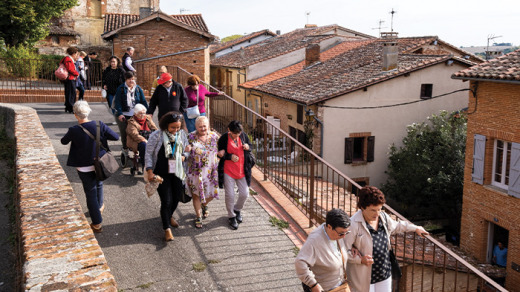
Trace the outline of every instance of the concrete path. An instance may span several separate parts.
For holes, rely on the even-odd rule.
[[[131,176],[127,167],[105,182],[104,189],[106,209],[104,214],[103,233],[96,236],[121,291],[141,290],[160,291],[301,291],[301,285],[294,272],[295,246],[284,232],[271,225],[268,214],[253,197],[249,198],[243,211],[244,221],[235,232],[228,227],[223,194],[220,200],[214,200],[210,205],[210,217],[204,221],[204,227],[200,231],[193,226],[194,212],[192,204],[180,204],[174,216],[180,224],[179,228],[173,230],[175,241],[166,244],[159,216],[160,201],[158,195],[148,198],[144,191],[144,182],[142,176]],[[64,113],[62,104],[26,104],[36,109],[43,125],[52,142],[59,160],[65,170],[83,209],[87,210],[83,189],[75,168],[65,166],[70,145],[61,145],[60,140],[69,127],[78,123],[73,115]],[[93,110],[90,118],[108,123],[113,122],[113,118],[108,114],[107,107],[101,103],[90,103]],[[110,143],[112,151],[119,157],[121,147],[120,142]],[[193,266],[201,266],[202,271],[197,271]],[[117,126],[110,127],[117,132]]]

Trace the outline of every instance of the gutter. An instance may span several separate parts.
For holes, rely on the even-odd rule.
[[[450,77],[453,79],[457,79],[465,81],[469,80],[472,81],[489,82],[502,83],[511,84],[520,85],[520,80],[505,80],[489,79],[485,78],[467,77],[463,77],[454,76]]]
[[[201,47],[189,50],[178,52],[170,54],[162,55],[148,58],[137,60],[135,60],[132,62],[137,63],[161,58],[178,55],[186,53],[194,52],[196,51],[203,50],[209,47],[210,46],[204,46],[206,47]]]

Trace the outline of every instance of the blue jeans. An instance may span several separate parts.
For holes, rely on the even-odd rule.
[[[144,163],[145,161],[144,159],[146,148],[147,143],[145,142],[140,142],[138,145],[138,149],[140,162],[143,167],[144,167]]]
[[[87,205],[91,219],[93,224],[98,224],[102,223],[102,216],[99,208],[103,205],[103,182],[96,179],[95,171],[87,172],[82,172],[78,171],[79,178],[81,179],[86,198]]]
[[[110,108],[112,112],[112,114],[115,114],[115,110],[113,109],[112,108],[112,102],[115,96],[115,93],[114,95],[112,94],[108,94],[107,92],[107,97],[106,97],[109,109]]]
[[[196,130],[195,124],[196,118],[194,119],[188,119],[187,115],[188,114],[184,113],[184,117],[186,124],[186,128],[187,126],[188,133],[192,132]],[[199,115],[203,116],[206,116],[206,113],[202,113]]]
[[[85,89],[83,85],[83,83],[79,82],[77,82],[77,86],[76,87],[79,92],[78,100],[83,100],[84,98]]]

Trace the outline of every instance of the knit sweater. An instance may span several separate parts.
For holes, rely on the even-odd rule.
[[[331,241],[324,230],[325,222],[310,233],[306,241],[297,255],[295,262],[295,267],[298,278],[305,284],[311,287],[318,282],[325,291],[330,290],[338,286],[344,278],[344,269],[343,267],[347,260],[347,253],[345,248],[345,244],[343,240],[339,240],[344,257],[345,262],[344,264],[341,254],[337,249],[336,241]]]
[[[117,69],[112,69],[109,65],[103,72],[102,77],[102,86],[107,86],[107,93],[111,95],[115,95],[118,87],[125,82],[124,76],[125,72],[123,68],[119,67],[115,68]]]

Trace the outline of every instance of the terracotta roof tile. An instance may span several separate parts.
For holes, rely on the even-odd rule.
[[[304,69],[300,63],[264,77],[266,79],[250,81],[248,85],[257,84],[253,89],[283,98],[304,103],[311,104],[341,95],[416,70],[454,58],[451,54],[439,55],[407,54],[402,52],[413,46],[411,39],[397,39],[400,50],[398,57],[398,70],[382,71],[382,51],[384,39],[353,42],[350,47],[348,42],[324,52],[322,62]],[[429,40],[419,38],[415,41],[421,43]],[[341,51],[338,55],[334,50]],[[327,53],[332,57],[327,59]]]
[[[298,29],[288,33],[268,39],[254,45],[235,51],[212,60],[211,65],[216,66],[223,66],[228,67],[241,68],[297,50],[305,47],[310,44],[319,42],[326,39],[339,36],[329,32],[335,29],[342,29],[354,33],[353,31],[342,28],[336,25],[329,25],[320,27],[306,28]],[[362,35],[360,32],[356,34]]]
[[[105,16],[104,29],[104,33],[107,33],[130,24],[140,19],[139,15],[135,14],[116,14],[106,13]],[[203,19],[201,14],[183,14],[181,15],[169,15],[174,19],[185,24],[194,28],[209,33],[208,29]]]
[[[212,54],[228,48],[240,43],[241,43],[254,38],[265,34],[267,35],[276,36],[276,34],[267,29],[263,30],[251,33],[252,34],[245,35],[236,39],[222,43],[215,44],[210,47],[210,50]]]
[[[502,81],[509,81],[520,82],[520,49],[510,53],[472,67],[458,72],[452,75],[452,78],[459,79],[478,79]]]

